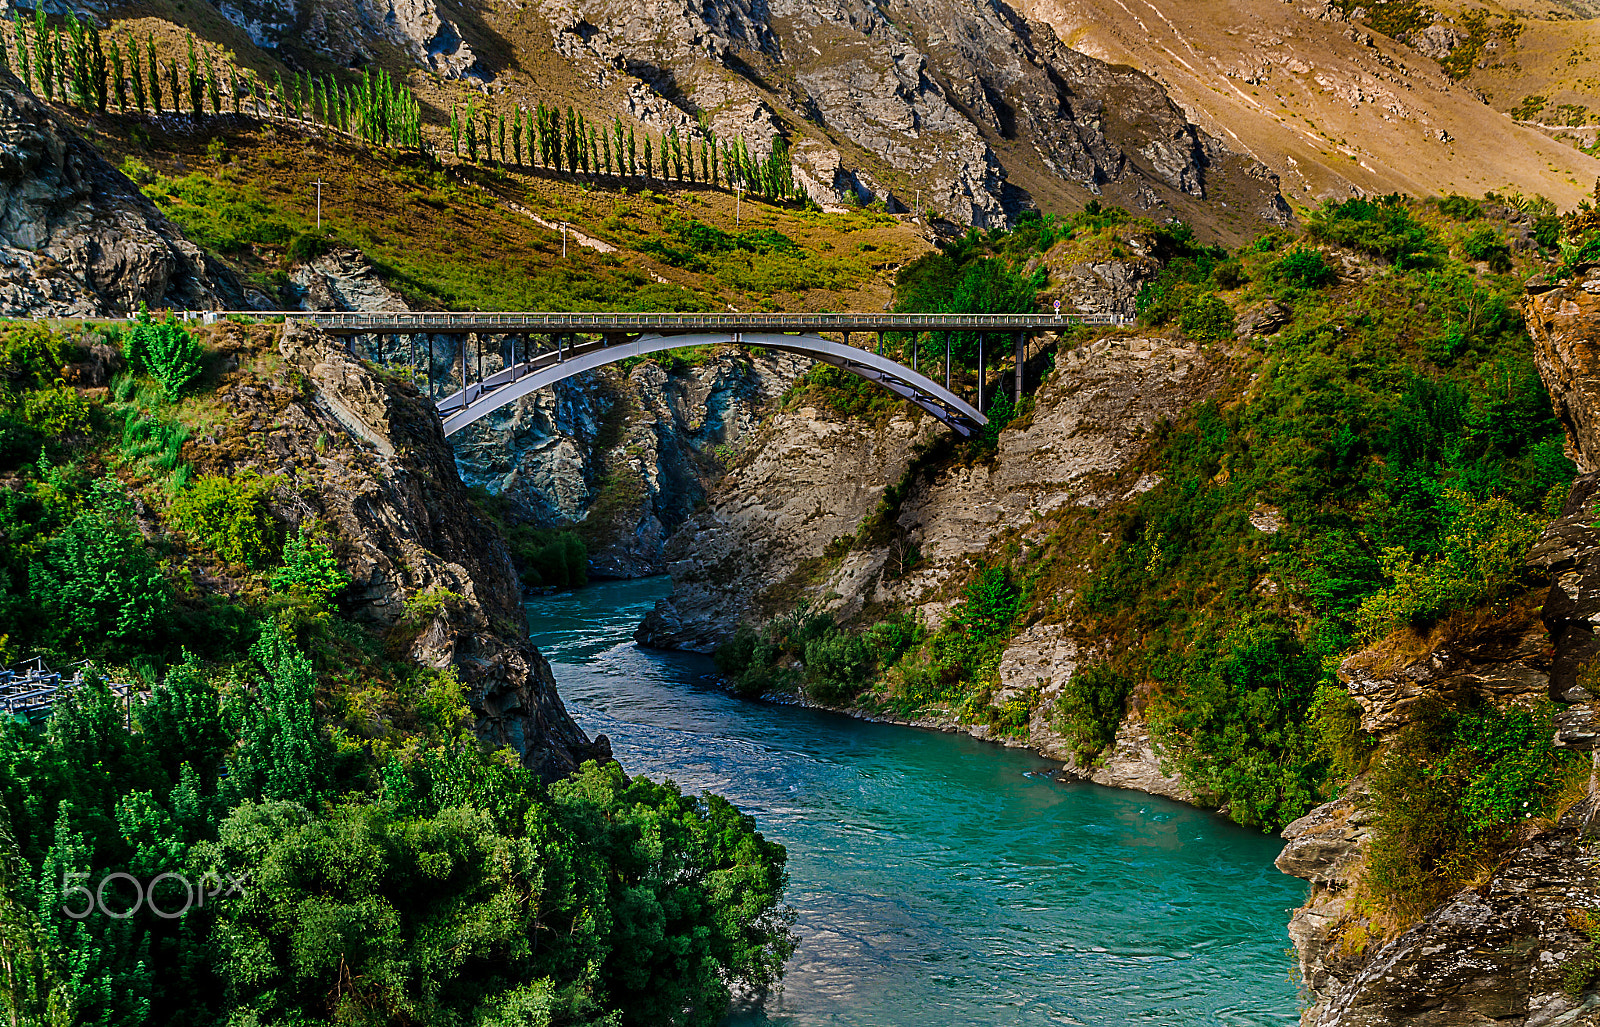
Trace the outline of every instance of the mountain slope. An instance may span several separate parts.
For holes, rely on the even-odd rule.
[[[1177,5],[1161,0],[1024,0],[1023,13],[1050,24],[1068,45],[1108,61],[1129,63],[1154,77],[1197,124],[1264,163],[1282,178],[1285,196],[1304,202],[1327,196],[1398,191],[1418,195],[1453,191],[1477,196],[1490,189],[1542,194],[1567,207],[1588,193],[1600,170],[1600,162],[1491,110],[1466,86],[1453,82],[1434,60],[1348,19],[1339,7],[1326,2],[1305,6],[1262,0],[1219,0],[1215,3]]]
[[[1144,211],[1160,210],[1231,237],[1290,220],[1269,172],[1193,126],[1155,83],[1131,68],[1113,67],[1061,46],[1048,26],[1028,21],[1003,3],[974,0],[918,0],[877,6],[857,0],[708,6],[557,0],[516,8],[466,2],[424,6],[406,17],[381,19],[360,3],[296,7],[276,0],[257,0],[220,11],[245,30],[267,59],[310,70],[372,58],[430,69],[412,79],[438,123],[470,100],[497,116],[537,105],[574,106],[599,125],[617,117],[660,134],[672,129],[698,138],[706,125],[724,139],[742,135],[760,155],[781,135],[793,148],[799,181],[823,204],[881,200],[892,212],[916,206],[954,225],[1007,224],[1021,209],[1072,207],[1097,194]],[[443,59],[434,50],[457,37],[460,44]],[[166,16],[188,24],[187,14],[173,7]]]

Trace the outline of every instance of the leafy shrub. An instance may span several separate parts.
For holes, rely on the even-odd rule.
[[[36,429],[26,424],[0,415],[0,470],[8,471],[38,459],[46,437]]]
[[[30,322],[11,322],[0,328],[0,388],[6,396],[14,399],[30,390],[47,387],[56,380],[61,368],[70,358],[70,348],[63,338],[42,325]]]
[[[1374,200],[1352,199],[1341,202],[1327,201],[1308,218],[1307,233],[1314,240],[1350,247],[1390,261],[1398,268],[1422,267],[1437,263],[1442,249],[1426,227],[1413,216],[1402,197],[1391,195]]]
[[[1563,232],[1563,223],[1559,215],[1553,214],[1544,214],[1536,219],[1533,226],[1533,236],[1537,244],[1546,251],[1553,251],[1557,248]]]
[[[1482,207],[1480,202],[1471,198],[1457,194],[1449,194],[1438,201],[1438,206],[1441,213],[1457,221],[1465,222],[1475,220],[1482,216]]]
[[[814,392],[829,409],[842,417],[863,418],[886,414],[896,409],[900,401],[895,395],[873,383],[833,365],[818,361],[797,383],[796,396]]]
[[[438,585],[416,594],[405,602],[403,609],[403,622],[409,625],[419,627],[431,622],[438,614],[452,604],[462,601],[464,596]]]
[[[142,187],[153,183],[157,177],[155,172],[144,162],[135,157],[129,156],[124,159],[120,169],[124,175],[137,185]]]
[[[735,694],[743,698],[755,699],[768,692],[782,688],[788,681],[786,669],[776,666],[783,649],[746,623],[739,626],[732,638],[715,650],[713,658],[718,669],[730,683]]]
[[[1132,684],[1131,680],[1103,662],[1079,666],[1060,692],[1056,701],[1055,721],[1058,730],[1068,739],[1080,763],[1088,763],[1113,742],[1125,710]]]
[[[308,263],[330,252],[342,244],[331,228],[325,228],[320,230],[312,229],[296,234],[289,243],[286,254],[289,264],[301,264]]]
[[[1248,282],[1249,278],[1244,269],[1242,262],[1236,259],[1229,259],[1218,263],[1211,273],[1212,280],[1218,289],[1227,290],[1236,289]]]
[[[1364,636],[1372,640],[1399,626],[1422,627],[1452,610],[1469,608],[1504,596],[1520,582],[1526,553],[1543,530],[1545,520],[1539,515],[1524,512],[1500,497],[1480,501],[1454,488],[1444,493],[1446,519],[1438,553],[1414,554],[1401,547],[1386,547],[1380,558],[1383,573],[1392,583],[1362,602],[1356,619]]]
[[[132,519],[128,503],[112,482],[96,486],[91,506],[45,542],[37,558],[29,566],[29,595],[43,618],[45,634],[64,652],[102,653],[117,659],[150,650],[160,637],[171,602],[170,592]]]
[[[1239,619],[1225,637],[1210,644],[1210,650],[1191,663],[1179,694],[1160,693],[1150,707],[1152,728],[1158,742],[1196,791],[1227,807],[1229,816],[1241,824],[1266,828],[1285,823],[1304,813],[1319,800],[1316,785],[1321,776],[1312,751],[1313,741],[1304,725],[1321,669],[1288,623],[1276,614],[1249,613]]]
[[[883,669],[891,666],[921,641],[924,632],[913,614],[901,613],[868,627],[861,635],[862,641],[878,666]]]
[[[1491,271],[1498,273],[1511,271],[1512,263],[1510,249],[1498,228],[1490,225],[1484,225],[1475,229],[1464,238],[1460,244],[1461,253],[1469,260],[1487,262]]]
[[[821,703],[838,703],[850,700],[870,681],[873,662],[871,654],[861,637],[834,627],[825,634],[806,643],[804,650],[807,692]]]
[[[1301,247],[1288,252],[1271,266],[1268,272],[1268,279],[1292,288],[1315,289],[1331,284],[1337,279],[1337,272],[1320,250]]]
[[[86,434],[92,429],[94,406],[74,389],[58,386],[28,393],[24,399],[23,414],[26,423],[50,436],[57,437]]]
[[[279,552],[278,527],[265,503],[276,482],[252,471],[234,475],[206,475],[195,480],[174,498],[168,512],[170,521],[201,545],[231,563],[259,569]]]
[[[1366,888],[1404,923],[1421,916],[1482,871],[1512,838],[1516,825],[1527,819],[1551,815],[1565,771],[1578,769],[1583,756],[1553,746],[1553,707],[1547,700],[1532,707],[1479,704],[1454,711],[1436,700],[1420,704],[1372,775],[1373,837],[1369,847]]]
[[[184,388],[201,373],[202,348],[197,340],[170,312],[164,322],[155,322],[142,303],[140,313],[125,337],[125,356],[134,368],[155,378],[162,386],[169,401],[176,401]]]
[[[1316,734],[1316,743],[1319,754],[1328,761],[1329,771],[1335,780],[1347,780],[1364,769],[1375,741],[1363,732],[1361,726],[1362,709],[1357,701],[1343,688],[1325,684],[1318,687],[1310,708],[1310,719]]]
[[[1580,242],[1574,242],[1561,246],[1562,262],[1555,272],[1557,278],[1572,277],[1580,268],[1600,262],[1600,231]]]
[[[560,589],[579,588],[587,584],[588,550],[581,536],[570,530],[557,531],[537,529],[527,525],[513,525],[507,533],[523,584],[529,587],[547,587]]]
[[[1204,341],[1214,341],[1233,337],[1237,319],[1231,307],[1216,295],[1208,294],[1185,303],[1178,317],[1179,328],[1189,337]]]
[[[274,591],[303,595],[318,607],[325,607],[335,595],[351,583],[351,577],[340,569],[336,557],[329,546],[309,534],[303,525],[300,530],[289,535],[283,546],[283,565],[270,576],[269,585]]]
[[[999,437],[1003,429],[1016,417],[1016,409],[1008,392],[1003,387],[986,412],[987,423],[974,441],[978,450],[992,453],[997,447]]]
[[[130,465],[142,465],[161,475],[171,474],[184,465],[181,456],[182,447],[189,437],[188,429],[173,421],[166,420],[154,413],[132,411],[125,422],[119,452],[125,462]]]

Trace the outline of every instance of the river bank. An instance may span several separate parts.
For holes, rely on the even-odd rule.
[[[801,941],[781,993],[735,1017],[734,1025],[860,1025],[1208,1023],[1291,1024],[1298,1016],[1284,933],[1289,909],[1303,900],[1306,886],[1271,866],[1282,842],[1166,799],[1053,779],[1057,764],[1024,750],[987,745],[963,734],[902,729],[813,708],[737,699],[713,681],[714,667],[702,654],[639,649],[627,634],[668,585],[664,579],[605,583],[527,602],[533,637],[550,661],[570,712],[588,732],[606,734],[627,772],[672,778],[688,792],[715,790],[755,818],[760,831],[789,847],[789,892]]]

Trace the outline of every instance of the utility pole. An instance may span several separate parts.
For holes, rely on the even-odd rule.
[[[740,221],[740,216],[742,208],[742,192],[740,184],[736,182],[734,188],[736,195],[736,230],[738,229]]]
[[[567,230],[569,223],[563,221],[561,224],[562,238],[562,255],[564,259],[567,257]]]
[[[316,198],[316,228],[320,232],[321,224],[321,200],[322,184],[320,177],[314,183],[317,191]]]

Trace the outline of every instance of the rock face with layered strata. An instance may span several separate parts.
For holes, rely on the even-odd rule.
[[[184,237],[131,182],[27,91],[10,71],[0,70],[0,316],[125,316],[146,302],[151,308],[210,309],[242,305],[234,276]]]

